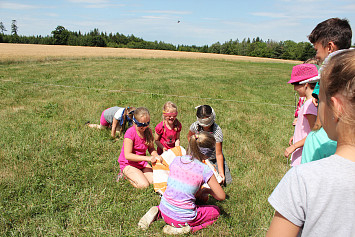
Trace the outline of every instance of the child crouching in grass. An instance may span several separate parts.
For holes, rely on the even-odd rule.
[[[225,200],[225,193],[219,184],[211,169],[205,164],[202,161],[208,158],[204,153],[205,148],[210,148],[215,146],[215,139],[213,135],[207,132],[201,132],[190,137],[189,143],[187,151],[187,155],[175,157],[169,167],[170,171],[166,190],[163,195],[159,206],[152,207],[139,221],[138,226],[146,230],[152,222],[157,219],[163,218],[167,225],[163,228],[163,232],[167,234],[182,234],[199,230],[208,226],[214,223],[220,215],[220,211],[218,207],[213,205],[195,205],[197,192],[202,198],[206,198],[206,195],[211,195],[218,200]],[[201,191],[200,188],[205,183],[209,184],[210,189],[206,188]]]

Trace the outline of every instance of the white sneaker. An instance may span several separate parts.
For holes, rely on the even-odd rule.
[[[147,213],[139,220],[138,225],[138,226],[144,230],[148,229],[149,225],[154,221],[157,215],[159,210],[157,206],[152,206]]]
[[[165,225],[163,229],[163,233],[172,235],[185,234],[190,232],[191,231],[191,227],[188,225],[183,227],[177,228],[169,225]]]

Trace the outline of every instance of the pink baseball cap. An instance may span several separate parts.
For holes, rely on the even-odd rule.
[[[287,82],[290,83],[292,83],[301,82],[309,79],[318,77],[318,70],[315,64],[301,64],[293,67],[291,75],[291,80]]]

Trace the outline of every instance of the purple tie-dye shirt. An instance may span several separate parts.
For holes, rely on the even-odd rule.
[[[213,171],[205,164],[196,159],[191,160],[191,156],[186,156],[176,157],[170,165],[169,167],[170,171],[167,183],[167,188],[161,200],[159,207],[160,211],[167,216],[177,221],[185,222],[193,220],[196,216],[195,195],[201,186],[209,181],[213,174]]]

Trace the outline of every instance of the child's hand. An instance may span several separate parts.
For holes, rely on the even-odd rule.
[[[163,162],[163,159],[160,155],[155,158],[161,163]]]
[[[285,157],[288,158],[290,154],[291,154],[295,151],[296,147],[293,145],[292,145],[287,148],[286,149],[284,153]]]
[[[225,178],[224,174],[221,173],[219,174],[222,178],[222,180],[220,184],[224,184],[225,180]]]
[[[154,164],[158,161],[161,163],[162,163],[162,157],[160,156],[151,156],[151,163]]]
[[[317,107],[318,107],[318,99],[317,99],[313,97],[312,99],[312,103]]]
[[[295,118],[292,124],[294,127],[296,125],[297,121],[298,118]]]
[[[290,147],[293,143],[293,136],[292,136],[289,141],[289,142]]]

